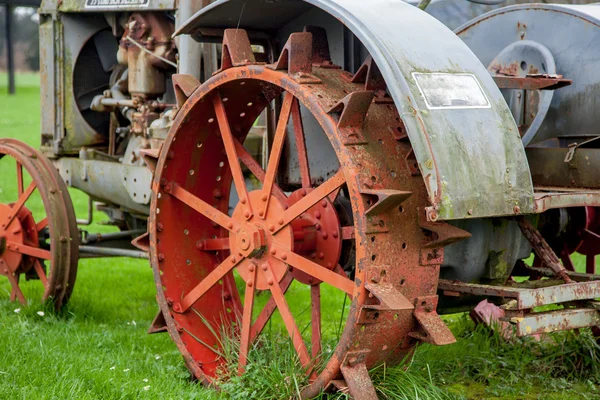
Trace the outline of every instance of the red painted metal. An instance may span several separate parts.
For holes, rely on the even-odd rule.
[[[402,165],[412,149],[407,141],[398,141],[389,126],[397,126],[400,116],[394,106],[365,95],[361,83],[352,83],[341,69],[324,66],[322,58],[306,63],[306,54],[325,54],[321,51],[310,51],[312,34],[293,35],[276,67],[250,64],[225,69],[200,86],[180,108],[156,166],[150,220],[150,252],[158,293],[158,300],[168,328],[193,375],[209,384],[226,362],[218,353],[225,334],[240,339],[239,373],[245,370],[248,353],[274,312],[278,310],[311,383],[302,394],[310,398],[342,377],[342,366],[349,354],[360,353],[365,370],[384,362],[400,362],[414,347],[413,335],[427,338],[432,326],[437,326],[437,314],[426,311],[427,319],[415,314],[415,303],[424,297],[434,305],[439,271],[439,257],[421,267],[421,251],[436,251],[431,232],[419,226],[419,210],[429,206],[424,180]],[[350,296],[351,304],[340,340],[329,359],[320,360],[323,337],[320,304],[322,283],[338,288],[340,296]],[[339,159],[340,170],[328,177],[312,177],[300,106],[315,118]],[[275,98],[283,100],[266,171],[241,145],[256,119]],[[282,148],[288,135],[295,139],[302,185],[287,195],[280,186]],[[285,296],[294,279],[310,286],[310,328],[302,332]],[[354,241],[357,254],[352,281],[339,265],[343,240]],[[353,226],[342,226],[334,204],[340,195],[352,202]],[[254,290],[266,290],[272,296],[255,320]],[[245,184],[240,164],[244,164],[262,184],[262,188],[251,192]],[[227,215],[232,182],[240,199],[231,216]],[[349,145],[348,133],[360,132],[362,142]],[[228,51],[249,51],[230,46]],[[363,385],[353,380],[348,386]],[[337,104],[344,106],[329,112]]]
[[[1,139],[0,144],[0,154],[4,162],[16,161],[17,179],[17,197],[15,202],[7,204],[0,204],[0,275],[6,276],[11,284],[11,301],[18,300],[23,304],[27,302],[19,283],[21,274],[29,274],[32,269],[44,288],[42,301],[51,300],[56,308],[60,308],[68,299],[72,291],[76,276],[79,236],[72,204],[66,186],[51,163],[41,154],[27,145],[12,139]],[[40,208],[36,201],[40,202],[46,215],[38,221],[34,219],[30,207]],[[38,192],[41,201],[31,197],[34,192]],[[25,189],[25,179],[27,175],[31,181]],[[40,240],[47,235],[49,240]]]

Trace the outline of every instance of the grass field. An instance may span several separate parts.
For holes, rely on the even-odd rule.
[[[192,382],[179,353],[167,335],[147,335],[146,331],[157,310],[152,274],[147,261],[125,259],[81,260],[74,294],[66,310],[58,315],[48,311],[35,301],[24,307],[8,301],[10,288],[6,279],[0,276],[0,399],[119,399],[126,398],[206,399],[221,398],[260,399],[292,398],[303,381],[285,336],[277,336],[256,354],[248,375],[233,380],[218,393]],[[403,368],[380,368],[373,372],[381,397],[393,399],[600,399],[600,349],[588,332],[555,334],[540,343],[529,339],[507,343],[485,329],[475,328],[465,315],[455,315],[447,319],[458,340],[457,344],[445,347],[421,346]],[[39,146],[39,85],[37,75],[18,75],[18,94],[12,97],[6,96],[6,76],[0,73],[0,137],[15,137],[35,147]],[[14,175],[0,167],[0,202],[14,193]],[[74,207],[81,218],[85,215],[86,197],[73,190]],[[112,228],[101,225],[102,215],[97,214],[90,231],[107,231]],[[27,293],[35,293],[35,289],[27,287]]]

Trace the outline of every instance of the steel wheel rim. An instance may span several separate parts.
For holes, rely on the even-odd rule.
[[[32,148],[14,139],[1,139],[0,144],[0,154],[15,159],[21,168],[17,167],[17,171],[24,170],[30,175],[32,182],[27,188],[19,189],[20,196],[26,196],[23,201],[21,211],[26,210],[31,214],[26,205],[31,195],[35,191],[39,192],[46,217],[36,222],[36,232],[32,237],[36,239],[40,233],[47,229],[50,237],[49,249],[41,249],[38,243],[27,243],[28,245],[6,250],[17,251],[25,255],[21,264],[28,262],[31,266],[21,265],[10,269],[11,273],[15,280],[9,278],[12,288],[11,299],[18,300],[23,304],[27,302],[18,285],[19,276],[23,274],[32,267],[42,282],[44,289],[42,297],[42,302],[50,301],[55,309],[60,309],[68,300],[72,292],[76,277],[78,254],[78,234],[73,207],[66,186],[51,163],[40,153]],[[17,173],[17,186],[22,187],[24,182],[22,173]],[[45,271],[41,264],[43,259],[49,260]],[[14,225],[14,221],[6,228],[10,228]],[[17,288],[13,285],[16,279]],[[3,275],[8,274],[5,270]]]
[[[333,145],[342,166],[350,164],[349,151],[343,147],[336,122],[326,111],[336,103],[325,99],[315,102],[317,90],[308,85],[308,89],[286,74],[258,66],[249,66],[240,68],[233,68],[218,74],[195,91],[179,112],[159,159],[154,184],[154,195],[152,200],[150,222],[151,248],[151,261],[154,269],[158,292],[159,303],[165,315],[171,336],[177,344],[193,374],[207,382],[211,380],[202,370],[188,350],[180,335],[184,331],[176,320],[178,315],[173,309],[173,303],[177,303],[173,298],[165,295],[161,276],[162,272],[161,265],[168,263],[158,241],[169,218],[160,214],[161,204],[164,204],[165,192],[172,192],[171,180],[167,177],[169,160],[180,156],[171,150],[177,134],[187,122],[195,106],[206,100],[208,94],[218,87],[222,89],[225,85],[251,79],[278,86],[298,99],[317,119]],[[361,268],[360,264],[367,259],[369,252],[363,246],[367,241],[366,226],[373,223],[364,216],[364,211],[369,208],[359,189],[360,182],[354,176],[350,176],[345,168],[343,173],[352,201],[355,227],[359,232],[357,239],[357,265],[352,304],[343,335],[326,367],[303,394],[310,397],[340,375],[340,365],[345,361],[351,348],[361,345],[356,339],[359,328],[356,323],[362,307],[369,297],[364,285],[368,268]],[[373,357],[367,356],[368,364],[374,364],[380,360],[393,359],[397,362],[399,353],[406,354],[414,344],[410,339],[398,346],[396,342],[394,350],[385,345]],[[400,318],[404,320],[410,319],[410,329],[417,329],[411,312]],[[421,181],[422,189],[418,196],[418,200],[424,200],[426,193]],[[429,294],[435,294],[435,282],[425,290]],[[329,70],[339,79],[346,73]],[[395,111],[395,107],[382,105],[389,110]],[[407,339],[407,333],[403,329],[401,336]],[[437,275],[437,270],[434,266],[432,275]],[[379,352],[385,352],[385,357],[380,356]],[[335,93],[339,97],[345,94]]]

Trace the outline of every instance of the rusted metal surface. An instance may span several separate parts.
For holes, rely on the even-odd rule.
[[[594,190],[590,190],[558,191],[562,188],[554,188],[555,191],[547,191],[535,193],[535,213],[541,213],[553,209],[573,207],[600,207],[600,191]],[[546,190],[552,190],[552,188],[543,188]]]
[[[535,253],[543,262],[546,265],[554,272],[556,276],[568,283],[572,282],[571,278],[567,275],[566,269],[561,263],[558,257],[540,233],[529,221],[524,218],[519,218],[518,221],[519,226],[524,235],[530,242]]]
[[[554,138],[559,134],[563,137],[590,137],[598,135],[595,118],[589,118],[596,113],[596,93],[600,80],[600,74],[596,71],[590,71],[588,66],[597,62],[598,53],[594,48],[600,37],[600,14],[596,5],[550,4],[522,4],[491,11],[478,17],[456,29],[456,33],[473,51],[484,65],[489,65],[506,48],[525,42],[546,50],[556,68],[555,72],[551,71],[548,60],[535,63],[538,69],[537,73],[559,74],[573,81],[573,85],[552,92],[552,98],[547,110],[547,115],[541,123],[532,144]],[[520,72],[522,63],[526,73],[535,73],[528,69],[534,60],[529,53],[515,53],[516,66]],[[526,113],[537,113],[528,103]]]
[[[596,281],[586,282],[579,282],[567,284],[556,284],[553,286],[533,289],[505,286],[498,286],[479,284],[473,284],[455,281],[440,280],[439,285],[439,290],[449,291],[464,294],[470,294],[479,296],[494,297],[498,297],[517,300],[510,304],[508,308],[518,310],[525,310],[546,305],[565,303],[580,300],[591,300],[600,297],[600,282]]]
[[[596,326],[600,325],[600,312],[594,308],[588,309],[569,309],[531,314],[520,317],[516,317],[510,318],[510,322],[515,325],[516,332],[518,336],[527,336],[552,332],[556,331],[567,330]]]
[[[50,299],[56,308],[60,308],[71,295],[77,272],[79,234],[72,204],[66,186],[51,163],[37,151],[15,139],[0,139],[0,154],[4,163],[8,162],[12,159],[16,160],[18,196],[14,203],[0,205],[0,239],[1,243],[0,266],[0,274],[8,278],[12,287],[11,300],[19,300],[24,305],[27,301],[19,286],[19,277],[33,271],[44,287],[42,302]],[[45,218],[35,221],[27,205],[34,191],[38,193],[42,200]],[[31,177],[31,183],[24,188],[24,171]]]
[[[150,250],[160,304],[170,333],[194,376],[209,383],[223,361],[215,351],[220,342],[213,332],[240,332],[241,348],[238,370],[244,372],[248,351],[276,308],[280,312],[302,364],[308,368],[311,384],[302,395],[309,398],[342,376],[342,365],[353,352],[362,352],[365,371],[383,362],[398,363],[416,343],[408,334],[420,332],[423,338],[436,335],[430,327],[443,325],[434,310],[424,310],[426,317],[414,314],[415,303],[421,298],[435,304],[439,263],[432,259],[426,268],[419,268],[422,247],[432,242],[433,233],[420,228],[418,214],[428,203],[427,191],[421,176],[414,176],[409,169],[397,168],[412,149],[407,141],[398,141],[390,128],[401,117],[393,106],[370,99],[361,109],[359,117],[349,114],[340,128],[339,116],[328,112],[350,93],[362,91],[362,84],[352,83],[339,68],[311,67],[309,79],[291,66],[304,64],[305,51],[298,53],[289,45],[287,66],[280,61],[277,66],[248,65],[226,69],[199,87],[180,108],[156,167],[150,218]],[[341,338],[331,358],[317,371],[313,366],[321,340],[320,283],[337,287],[342,295],[350,294],[352,303]],[[240,146],[258,115],[275,97],[283,100],[266,171]],[[311,286],[311,353],[299,332],[294,316],[287,305],[286,292],[293,279]],[[277,182],[283,141],[294,136],[299,157],[302,187],[287,196]],[[323,135],[333,147],[342,167],[320,181],[311,168],[310,139]],[[344,241],[352,241],[356,247],[355,279],[350,281],[339,265],[341,246]],[[336,207],[338,197],[347,197],[353,205],[353,225],[342,226]],[[251,320],[255,290],[268,290],[272,297],[255,322]],[[239,159],[262,183],[262,190],[247,189]],[[306,133],[300,106],[312,114],[323,130]],[[362,129],[364,144],[346,145],[344,129]],[[227,216],[229,187],[233,183],[240,200],[231,216]],[[245,294],[238,293],[233,278],[233,270],[245,281]],[[381,174],[382,170],[393,169],[394,174]],[[308,54],[322,54],[311,47]]]
[[[493,76],[494,80],[500,89],[510,89],[533,90],[554,90],[571,85],[573,82],[569,79],[565,79],[560,75],[546,75],[542,74],[534,75],[530,74],[524,77],[520,77],[504,75],[497,75]]]
[[[311,0],[304,2],[273,2],[265,0],[256,0],[250,3],[240,0],[223,0],[212,4],[198,13],[178,30],[177,34],[193,34],[202,29],[236,27],[235,22],[243,29],[263,31],[277,31],[295,17],[307,11],[333,16],[349,29],[363,44],[386,81],[394,83],[386,86],[397,108],[401,110],[403,126],[413,147],[417,169],[422,173],[432,205],[440,220],[512,215],[516,204],[525,214],[533,209],[533,191],[519,131],[501,94],[490,75],[465,45],[429,16],[416,8],[402,2],[346,0]],[[430,108],[414,74],[429,79],[457,79],[469,82],[473,94],[478,100],[466,109],[462,106],[471,100],[455,98],[454,104]],[[229,16],[238,15],[244,3],[248,4],[242,19],[234,21]],[[421,35],[421,26],[428,26],[429,35]],[[486,193],[486,201],[481,200],[479,193]],[[474,136],[483,140],[471,140]],[[480,187],[474,192],[471,187]],[[281,15],[271,19],[270,15]]]

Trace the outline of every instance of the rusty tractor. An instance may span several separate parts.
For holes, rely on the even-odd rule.
[[[400,362],[420,341],[442,346],[456,341],[439,314],[470,310],[483,298],[495,303],[518,336],[599,326],[600,275],[596,275],[595,257],[600,251],[600,151],[594,116],[599,70],[600,5],[551,5],[475,6],[460,0],[430,4],[442,23],[412,4],[389,0],[227,0],[211,1],[135,0],[45,0],[40,10],[40,40],[42,55],[42,127],[40,152],[14,140],[0,140],[0,154],[16,161],[18,199],[0,206],[1,239],[0,273],[10,280],[13,300],[26,301],[18,279],[40,279],[44,298],[61,308],[73,290],[78,257],[122,256],[149,258],[154,273],[160,310],[150,332],[168,331],[193,376],[210,385],[226,362],[220,351],[225,334],[239,339],[238,372],[244,374],[252,347],[272,318],[281,318],[309,380],[301,395],[309,399],[324,390],[347,388],[356,399],[377,398],[367,371],[378,364]],[[94,203],[121,231],[103,235],[86,232]],[[76,221],[67,186],[90,195],[88,219]],[[340,300],[350,305],[337,316],[322,315],[321,303]],[[35,219],[28,202],[37,191],[46,217]],[[308,310],[300,313],[289,304],[289,296],[305,296]],[[586,257],[586,273],[575,271],[574,252]],[[323,346],[335,329],[341,331],[333,346]],[[537,312],[538,306],[558,305],[553,311]]]

